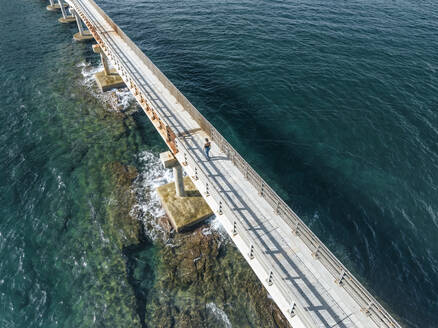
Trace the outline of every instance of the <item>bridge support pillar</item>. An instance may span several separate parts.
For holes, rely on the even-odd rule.
[[[173,169],[174,177],[175,181],[164,185],[157,188],[157,193],[173,227],[177,231],[187,230],[190,227],[213,215],[213,212],[205,201],[202,196],[188,176],[184,177],[182,167],[172,153],[169,151],[160,154],[160,159],[164,167]]]
[[[98,85],[102,92],[104,92],[116,88],[120,88],[126,86],[123,80],[117,72],[116,69],[110,69],[109,66],[108,59],[98,43],[93,46],[93,51],[100,54],[101,59],[103,66],[103,71],[96,73],[95,76]]]
[[[77,12],[72,8],[70,8],[70,12],[73,17],[75,18],[78,28],[79,33],[74,34],[73,39],[80,42],[91,40],[95,38],[93,36],[89,30],[84,30],[81,19]]]
[[[108,63],[108,59],[105,54],[101,48],[99,44],[96,44],[92,46],[93,50],[93,52],[101,54],[100,55],[101,61],[103,65],[104,69],[103,71],[105,75],[110,75],[111,73]]]
[[[177,196],[180,197],[186,197],[187,195],[184,188],[183,172],[182,167],[179,163],[178,165],[174,166],[173,169],[174,176],[175,182],[175,191]]]
[[[172,168],[173,170],[175,186],[175,191],[177,196],[179,197],[183,197],[187,196],[184,187],[184,180],[182,167],[177,160],[173,154],[169,151],[160,154],[160,159],[162,163],[165,168]]]
[[[48,0],[50,1],[50,5],[49,5],[45,8],[49,11],[57,11],[61,9],[61,4],[53,2],[55,1],[53,0]],[[62,5],[64,10],[67,6],[68,8],[68,4],[64,3]]]
[[[71,23],[75,21],[75,17],[72,15],[68,16],[66,12],[66,6],[63,6],[66,4],[62,1],[64,0],[58,0],[58,3],[60,7],[62,15],[62,17],[57,20],[61,23]]]

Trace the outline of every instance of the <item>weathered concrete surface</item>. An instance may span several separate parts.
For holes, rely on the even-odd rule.
[[[183,175],[183,171],[181,166],[173,154],[169,151],[162,153],[160,153],[160,160],[165,168],[173,168],[174,179],[175,181],[176,195],[179,197],[186,197],[186,195],[184,187]]]
[[[75,17],[73,16],[67,16],[65,17],[66,18],[62,17],[58,19],[59,22],[64,24],[67,23],[72,23],[76,21]]]
[[[179,165],[178,161],[170,151],[168,151],[160,153],[160,160],[165,168],[172,168],[177,165]]]
[[[57,11],[61,9],[59,4],[57,3],[53,5],[49,5],[45,8],[49,11]],[[68,4],[65,3],[64,6],[66,9],[68,6]]]
[[[159,197],[172,225],[177,232],[179,232],[188,228],[213,215],[212,211],[203,198],[192,182],[189,177],[185,177],[184,182],[186,197],[178,197],[175,190],[175,186],[174,182],[158,187],[157,190]]]
[[[99,87],[100,88],[102,92],[108,91],[115,88],[120,88],[125,87],[125,84],[121,77],[116,73],[118,72],[114,69],[110,69],[110,74],[106,75],[104,71],[99,72],[95,74],[95,78]]]
[[[82,35],[80,34],[82,33],[78,32],[73,35],[74,40],[80,42],[87,41],[95,39],[94,38],[90,31],[86,30],[85,30]]]

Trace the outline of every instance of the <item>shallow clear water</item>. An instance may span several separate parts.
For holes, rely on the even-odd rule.
[[[437,211],[438,119],[435,108],[438,102],[438,30],[438,6],[432,1],[270,1],[129,1],[101,0],[100,4],[107,12],[191,101],[263,175],[322,239],[406,327],[438,327],[438,220]],[[126,275],[119,257],[119,241],[102,241],[99,228],[111,232],[104,219],[108,214],[107,203],[112,191],[110,174],[104,168],[107,163],[120,162],[148,170],[140,161],[140,154],[157,152],[165,147],[141,113],[121,119],[108,111],[86,86],[80,87],[83,80],[81,62],[97,63],[88,46],[71,42],[74,26],[60,26],[40,1],[2,1],[0,27],[11,31],[0,39],[0,79],[3,92],[0,101],[1,150],[0,167],[0,319],[2,324],[20,327],[91,326],[78,318],[123,322],[130,306],[136,306],[133,293],[126,290],[111,309],[111,315],[103,308],[112,302],[95,302],[96,294],[101,293],[113,301],[111,280]],[[100,265],[102,258],[111,258],[114,271],[103,277]],[[154,263],[154,245],[144,242],[146,262]]]
[[[164,148],[159,138],[140,113],[125,116],[109,111],[90,84],[90,67],[87,63],[98,64],[89,46],[72,42],[73,26],[62,26],[55,20],[56,14],[46,11],[44,3],[39,1],[1,1],[0,29],[11,31],[2,37],[0,47],[1,58],[0,137],[1,141],[0,180],[0,327],[87,327],[107,323],[114,327],[133,326],[132,309],[136,307],[136,299],[126,277],[131,254],[124,248],[136,239],[135,227],[120,228],[118,215],[128,205],[121,202],[116,183],[123,171],[116,163],[147,168],[148,162],[143,160],[144,155]],[[146,241],[140,247],[153,258],[154,247]],[[22,17],[27,19],[20,24]]]

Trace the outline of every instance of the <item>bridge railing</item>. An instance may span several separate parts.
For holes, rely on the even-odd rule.
[[[256,260],[263,269],[266,275],[266,281],[269,286],[275,285],[277,289],[289,306],[289,315],[293,317],[297,315],[306,328],[313,328],[318,326],[310,314],[302,304],[297,296],[290,286],[286,282],[282,273],[277,270],[277,266],[271,262],[271,257],[266,255],[270,253],[266,247],[255,242],[249,234],[249,230],[243,226],[241,222],[236,218],[234,213],[227,200],[226,200],[220,186],[213,183],[209,178],[209,174],[199,162],[194,157],[191,151],[189,151],[184,143],[177,139],[177,144],[179,151],[183,154],[184,162],[182,163],[185,168],[189,167],[192,172],[192,178],[203,183],[204,189],[199,191],[206,197],[212,197],[219,206],[213,210],[218,215],[223,215],[227,218],[228,222],[231,227],[231,235],[240,237],[247,248],[247,255],[250,261]]]
[[[254,187],[258,190],[260,195],[267,201],[272,208],[274,213],[280,216],[297,236],[303,241],[312,253],[315,258],[332,274],[336,281],[358,304],[364,313],[368,316],[380,327],[386,327],[391,328],[393,327],[402,328],[383,307],[362,285],[319,239],[296,214],[281,198],[212,125],[167,78],[135,44],[105,13],[93,0],[87,0],[88,4],[94,7],[97,12],[103,17],[119,36],[124,40],[131,49],[156,76],[160,81],[199,125],[211,138],[218,146],[232,161],[239,170]],[[67,2],[76,3],[76,0],[70,0]]]

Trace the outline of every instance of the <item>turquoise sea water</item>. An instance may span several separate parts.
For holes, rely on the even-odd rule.
[[[247,1],[129,1],[101,0],[97,2],[105,10],[192,102],[272,185],[335,253],[406,327],[438,327],[438,146],[438,117],[436,111],[438,100],[438,5],[431,1]],[[90,86],[90,72],[98,63],[89,46],[71,42],[75,26],[61,26],[56,20],[57,14],[47,12],[43,1],[1,1],[0,29],[10,31],[0,38],[0,147],[0,327],[65,327],[118,326],[131,321],[129,308],[138,307],[138,291],[147,299],[147,282],[153,279],[156,257],[153,243],[146,236],[141,245],[141,264],[143,277],[131,271],[129,253],[119,257],[127,240],[114,233],[107,220],[115,210],[110,206],[115,193],[112,162],[135,166],[143,175],[156,177],[153,155],[165,148],[141,112],[121,116],[108,110]],[[143,284],[114,285],[113,281],[126,281],[126,272]]]

